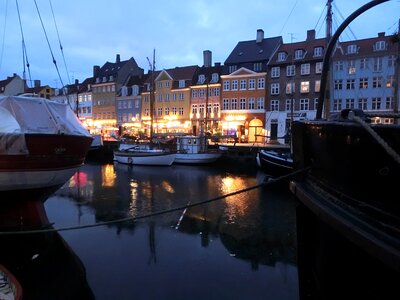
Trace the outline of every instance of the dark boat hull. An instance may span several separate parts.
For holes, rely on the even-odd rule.
[[[257,163],[261,170],[262,170],[267,174],[273,177],[277,177],[289,174],[293,171],[293,161],[291,156],[290,149],[285,150],[281,150],[279,153],[277,150],[262,150],[258,151],[256,159]]]
[[[388,148],[381,144],[363,128],[355,122],[311,121],[309,122],[295,122],[292,126],[295,168],[299,170],[306,167],[311,167],[308,171],[298,176],[292,181],[290,186],[292,191],[302,203],[320,219],[363,250],[400,273],[400,207],[397,195],[398,190],[397,186],[400,175],[400,164],[387,152]],[[400,125],[370,125],[374,132],[387,142],[387,146],[400,154]]]

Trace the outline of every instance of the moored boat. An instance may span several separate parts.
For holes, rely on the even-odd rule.
[[[400,207],[396,196],[398,192],[397,186],[400,175],[400,125],[398,125],[398,113],[386,114],[387,123],[374,125],[371,119],[375,115],[355,109],[346,109],[326,119],[321,118],[323,104],[325,100],[325,91],[331,54],[341,33],[350,22],[367,10],[388,0],[369,1],[348,17],[337,30],[328,45],[324,59],[321,84],[321,94],[318,102],[317,119],[310,121],[294,121],[292,128],[292,136],[295,170],[303,172],[291,181],[290,188],[292,192],[309,212],[307,223],[313,218],[320,227],[310,226],[314,231],[309,236],[318,236],[324,227],[329,227],[330,231],[352,244],[362,256],[367,255],[387,269],[387,274],[398,281],[400,277]],[[334,238],[333,236],[323,237],[327,241]],[[322,253],[318,260],[323,265]],[[313,280],[317,280],[319,274],[315,274]],[[320,246],[323,242],[319,241],[314,243]]]
[[[22,299],[23,292],[20,284],[14,275],[6,268],[4,266],[0,265],[0,299],[8,300],[6,299],[14,300],[18,300]]]
[[[175,158],[174,163],[183,164],[205,164],[212,163],[218,160],[222,156],[222,152],[218,150],[214,150],[208,149],[207,140],[206,136],[180,136],[176,138],[177,148],[177,153]]]
[[[176,156],[177,153],[161,149],[144,149],[137,147],[131,147],[133,148],[128,148],[124,150],[118,150],[114,151],[114,160],[120,163],[132,165],[144,165],[167,166],[171,166]]]
[[[273,177],[277,177],[281,176],[286,175],[292,172],[294,168],[293,162],[293,158],[289,148],[285,148],[283,149],[261,149],[257,152],[256,157],[256,161],[259,168],[264,172],[269,175]]]
[[[43,98],[10,96],[0,97],[0,116],[1,120],[0,129],[0,193],[3,195],[17,193],[39,193],[58,188],[68,180],[84,162],[87,153],[93,138],[82,125],[68,105],[54,102]]]

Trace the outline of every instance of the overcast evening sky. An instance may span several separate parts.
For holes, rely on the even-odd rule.
[[[18,4],[26,51],[30,68],[31,80],[40,79],[42,84],[47,84],[53,87],[61,87],[61,83],[68,84],[77,79],[81,82],[92,75],[94,65],[102,66],[107,61],[114,62],[117,53],[123,61],[133,57],[141,68],[146,72],[149,68],[147,57],[151,60],[155,49],[156,70],[172,68],[178,66],[203,65],[203,50],[212,51],[212,61],[223,63],[239,41],[256,40],[256,29],[263,29],[265,37],[282,36],[285,43],[305,40],[307,30],[315,29],[317,38],[323,38],[325,34],[326,0],[174,0],[169,1],[161,0],[144,1],[140,0],[90,0],[76,1],[54,0],[19,0]],[[0,0],[0,81],[15,73],[23,77],[22,35],[15,0]],[[388,35],[397,31],[400,14],[400,0],[392,0],[375,7],[364,13],[354,21],[341,37],[342,40],[362,39],[377,36],[377,32],[384,32]],[[333,0],[333,31],[337,29],[341,22],[354,11],[369,1],[363,0]],[[56,60],[60,77],[54,65],[51,52]],[[45,34],[38,14],[42,19]],[[64,51],[60,51],[60,41]],[[26,69],[27,79],[29,79],[28,69]]]

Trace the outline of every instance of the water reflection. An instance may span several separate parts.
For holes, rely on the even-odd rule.
[[[293,200],[289,193],[282,198],[282,192],[276,192],[260,188],[205,204],[158,215],[161,212],[214,198],[246,188],[260,183],[255,174],[235,173],[231,170],[222,171],[218,168],[183,166],[161,167],[129,166],[121,164],[108,165],[87,165],[66,185],[55,194],[59,196],[69,197],[76,205],[89,206],[97,222],[116,220],[129,217],[138,218],[135,222],[116,223],[108,226],[117,228],[118,234],[125,229],[129,231],[141,224],[147,224],[149,231],[149,243],[153,253],[155,245],[155,228],[159,226],[182,233],[200,236],[201,247],[207,247],[212,239],[219,239],[232,257],[250,261],[255,270],[259,264],[272,265],[279,261],[295,265],[295,225]],[[157,213],[157,217],[140,219],[143,216],[150,216]],[[156,255],[152,253],[154,264]]]
[[[0,264],[5,266],[17,279],[22,287],[23,299],[95,299],[86,279],[86,270],[79,258],[57,232],[35,233],[20,234],[24,231],[52,229],[44,208],[43,199],[18,199],[18,201],[6,201],[1,211],[2,223],[0,227]],[[3,234],[11,231],[16,234]]]

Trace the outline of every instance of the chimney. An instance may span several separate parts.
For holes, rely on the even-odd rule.
[[[306,40],[308,41],[315,40],[315,31],[314,29],[312,30],[308,30],[307,32],[307,36]]]
[[[212,61],[212,52],[209,50],[204,50],[203,53],[203,61],[204,67],[211,67]]]
[[[100,66],[96,65],[94,66],[93,67],[93,77],[96,77],[100,70]]]
[[[116,63],[120,63],[120,54],[116,54]]]
[[[385,37],[385,32],[379,32],[378,35],[379,38]]]
[[[262,29],[258,29],[257,32],[256,43],[261,43],[263,41],[264,37],[264,31]]]
[[[79,83],[79,79],[75,79],[75,85],[78,85]]]
[[[34,80],[34,87],[40,87],[41,83],[41,81],[39,80]]]

